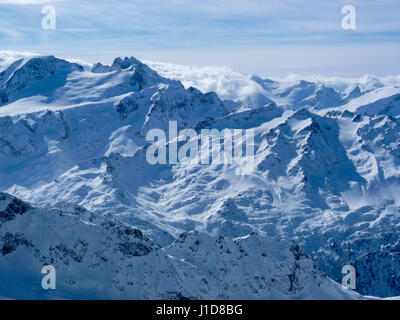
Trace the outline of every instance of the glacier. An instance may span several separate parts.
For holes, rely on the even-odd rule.
[[[359,79],[298,78],[264,79],[256,75],[246,76],[225,68],[199,69],[127,58],[116,58],[111,65],[89,64],[81,61],[26,53],[0,52],[0,297],[22,299],[72,298],[101,299],[360,299],[400,296],[400,146],[400,77],[381,78],[366,76]],[[256,171],[249,175],[236,176],[237,165],[180,163],[167,165],[150,165],[146,160],[146,133],[153,128],[167,130],[169,121],[177,121],[178,129],[254,129]],[[41,289],[41,266],[53,264],[57,271],[57,290],[51,292]],[[354,291],[341,286],[342,266],[352,264],[357,270],[357,287]]]

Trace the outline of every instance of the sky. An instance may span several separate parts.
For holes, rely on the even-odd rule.
[[[381,76],[400,74],[400,0],[394,0],[217,0],[60,0],[0,0],[0,50],[25,51],[54,55],[66,58],[77,58],[93,63],[98,61],[109,64],[116,56],[134,56],[139,59],[198,66],[225,66],[241,72],[263,76],[284,76],[290,74],[319,74],[329,76],[357,77],[366,74]],[[342,9],[343,5],[353,5],[356,11],[356,30],[346,30],[342,28]],[[46,15],[41,12],[44,5],[53,5],[56,13],[56,29],[47,30],[42,28],[42,20]]]

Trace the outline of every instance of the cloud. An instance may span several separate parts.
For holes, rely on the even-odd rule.
[[[21,36],[20,33],[15,30],[11,28],[0,28],[0,34],[2,34],[8,37],[12,42],[16,43],[20,37]]]
[[[208,92],[212,91],[217,92],[220,97],[224,99],[236,99],[245,94],[252,92],[257,91],[254,82],[251,81],[249,76],[225,67],[210,66],[200,67],[187,66],[169,63],[154,62],[145,60],[144,62],[163,76],[181,81],[186,88],[191,86],[195,87],[204,92]]]
[[[198,67],[167,63],[148,61],[143,61],[147,64],[161,75],[165,77],[181,81],[186,88],[193,86],[205,93],[212,91],[216,92],[221,98],[235,100],[256,95],[260,93],[270,98],[275,99],[271,93],[264,90],[256,81],[252,80],[252,76],[248,74],[238,72],[226,67],[210,66]],[[315,74],[302,75],[296,74],[289,74],[283,77],[275,77],[272,79],[284,87],[304,80],[331,87],[340,92],[343,92],[357,85],[363,90],[367,91],[375,88],[374,85],[379,82],[385,85],[397,85],[400,81],[400,72],[398,75],[381,77],[370,75],[364,75],[360,77],[332,77]]]
[[[57,14],[57,29],[51,32],[40,29],[42,16],[39,8],[32,6],[16,6],[12,4],[45,4],[55,1],[29,0],[0,0],[0,4],[9,4],[0,10],[0,28],[13,30],[15,34],[0,33],[0,42],[9,49],[36,51],[92,60],[112,59],[116,55],[140,55],[148,59],[188,64],[223,64],[240,71],[275,75],[293,72],[324,73],[339,75],[375,73],[381,62],[382,73],[388,73],[392,68],[397,72],[399,66],[392,56],[399,51],[396,46],[400,38],[400,25],[397,15],[400,8],[400,2],[388,0],[372,1],[352,1],[357,10],[357,31],[346,31],[341,29],[341,7],[348,1],[250,0],[134,0],[130,1],[114,0],[82,0],[58,1],[54,3]],[[386,49],[377,50],[379,46]],[[343,54],[348,49],[348,55]]]
[[[0,0],[0,5],[31,5],[48,4],[56,2],[69,1],[71,0]]]

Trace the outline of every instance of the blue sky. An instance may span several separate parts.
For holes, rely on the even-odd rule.
[[[364,74],[387,75],[400,73],[400,1],[396,0],[310,0],[306,1],[292,0],[135,0],[128,1],[110,0],[89,1],[60,0],[0,0],[0,50],[28,51],[55,55],[70,58],[79,58],[90,62],[101,61],[109,64],[115,56],[130,55],[143,59],[201,66],[206,65],[224,65],[245,73],[255,73],[266,76],[281,76],[289,73],[306,74],[320,74],[334,76],[359,76]],[[341,29],[342,5],[352,4],[357,10],[357,30],[345,30]],[[55,30],[42,30],[41,21],[44,16],[41,12],[42,6],[52,4],[56,9],[56,20],[57,26]]]

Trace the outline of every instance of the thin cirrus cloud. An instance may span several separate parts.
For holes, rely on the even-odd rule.
[[[396,58],[399,52],[400,24],[398,17],[400,2],[391,0],[352,0],[357,12],[357,29],[349,31],[341,29],[342,7],[348,1],[252,0],[140,0],[128,1],[112,0],[88,1],[66,0],[62,1],[36,0],[0,0],[0,40],[4,47],[0,49],[20,50],[48,53],[94,61],[99,60],[106,62],[118,55],[133,55],[153,60],[202,65],[224,64],[240,71],[262,73],[289,72],[289,66],[293,72],[333,73],[343,76],[347,74],[358,76],[365,73],[400,73],[400,68]],[[41,7],[51,3],[57,11],[57,30],[41,30]],[[368,52],[360,60],[357,55],[362,54],[367,47]],[[380,70],[376,64],[380,61],[384,62]],[[336,63],[336,68],[331,67]]]
[[[0,6],[1,4],[12,5],[32,5],[43,4],[47,4],[62,1],[66,1],[64,0],[0,0]]]

